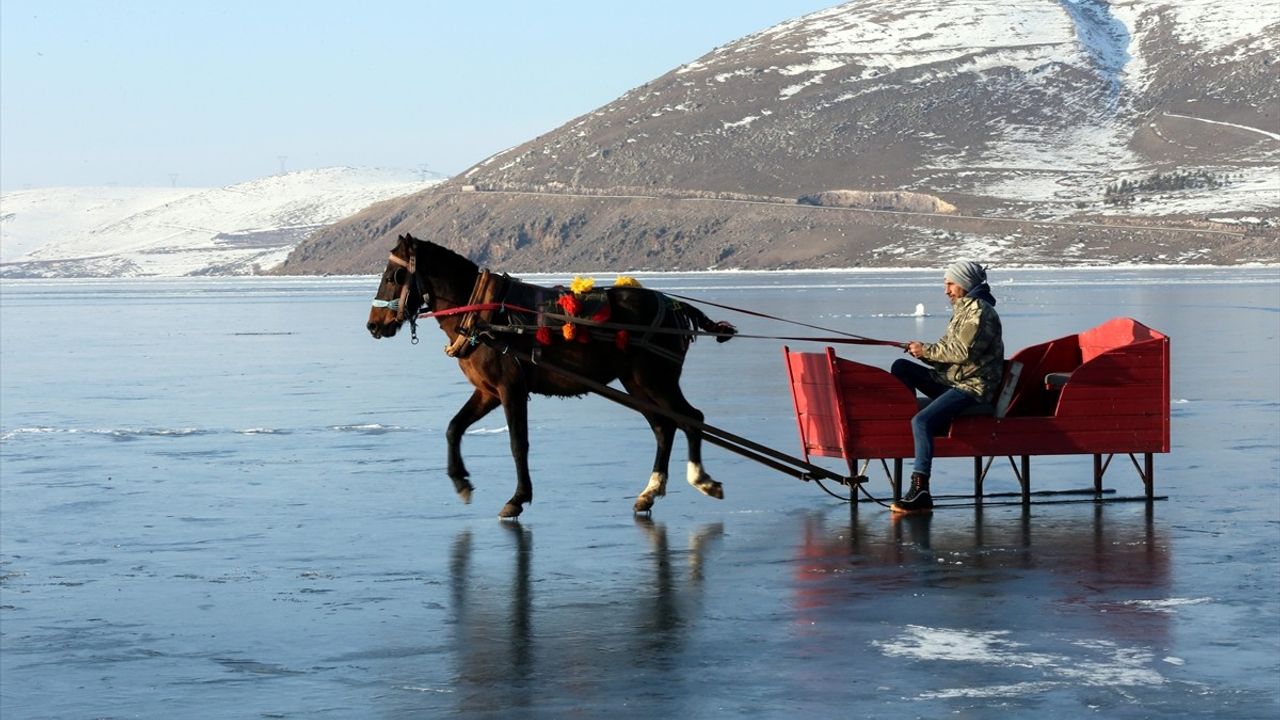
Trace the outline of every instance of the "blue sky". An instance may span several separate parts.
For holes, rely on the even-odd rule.
[[[273,174],[283,165],[289,170],[340,165],[422,168],[453,175],[489,155],[552,129],[724,43],[782,21],[836,4],[839,0],[651,0],[624,2],[597,0],[544,3],[493,1],[346,2],[262,0],[121,0],[113,3],[60,0],[0,0],[0,186],[5,190],[62,185],[149,185],[220,186]]]

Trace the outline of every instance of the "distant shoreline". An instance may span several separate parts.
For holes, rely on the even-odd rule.
[[[629,275],[639,277],[687,277],[736,275],[740,276],[819,275],[908,273],[933,274],[941,272],[941,267],[902,267],[852,268],[669,270],[618,270],[584,271],[563,270],[515,274],[519,278],[537,281],[555,280],[577,276],[604,278],[611,275]],[[258,275],[101,277],[58,277],[40,278],[0,277],[0,284],[40,284],[142,282],[168,282],[183,281],[204,284],[232,281],[296,283],[320,281],[365,281],[378,278],[377,274],[339,275],[283,275],[262,274]],[[1191,271],[1238,271],[1251,272],[1280,271],[1280,263],[1249,263],[1236,265],[1182,264],[1129,264],[1062,266],[1012,265],[991,265],[990,272],[1029,272],[1064,273],[1071,272],[1104,273],[1143,271],[1164,272]]]

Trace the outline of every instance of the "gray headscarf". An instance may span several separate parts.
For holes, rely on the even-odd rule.
[[[958,261],[946,268],[945,279],[963,288],[967,291],[987,282],[986,268],[976,262],[970,261]]]

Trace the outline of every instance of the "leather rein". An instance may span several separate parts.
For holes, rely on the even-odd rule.
[[[389,309],[396,312],[397,323],[408,319],[411,326],[411,343],[417,345],[416,320],[425,317],[442,317],[459,314],[472,314],[478,311],[499,310],[513,310],[518,312],[535,313],[530,309],[507,303],[479,303],[478,293],[481,283],[478,279],[471,298],[466,305],[446,310],[415,312],[406,316],[409,291],[409,277],[420,284],[416,271],[416,255],[412,253],[407,261],[391,253],[388,262],[407,270],[408,276],[403,283],[396,282],[400,287],[398,298],[389,301],[374,298],[372,307]],[[815,341],[844,344],[877,345],[905,348],[906,342],[875,339],[787,319],[728,305],[666,293],[670,297],[709,305],[745,314],[826,331],[839,333],[839,337],[805,337],[766,335],[738,335],[745,338],[776,339],[795,341]],[[583,318],[564,316],[554,313],[544,313],[555,318],[595,327],[645,330],[686,335],[696,335],[705,333],[659,329],[593,321]],[[468,338],[460,334],[445,352],[453,357]],[[425,304],[427,294],[419,288]],[[520,331],[528,328],[508,328]]]

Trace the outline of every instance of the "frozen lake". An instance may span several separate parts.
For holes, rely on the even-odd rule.
[[[375,282],[370,278],[5,282],[0,288],[0,710],[4,718],[670,717],[1275,718],[1280,710],[1280,270],[1113,270],[992,272],[1009,351],[1128,314],[1172,337],[1173,453],[1156,456],[1156,490],[1164,502],[949,508],[928,519],[895,520],[877,505],[851,509],[806,485],[708,445],[707,470],[725,485],[725,501],[704,498],[682,482],[684,442],[678,438],[670,487],[649,521],[632,517],[631,503],[648,478],[653,438],[641,417],[602,399],[534,399],[530,411],[535,501],[516,524],[495,517],[515,485],[502,414],[486,417],[463,442],[476,497],[463,506],[444,473],[444,425],[470,392],[432,322],[422,327],[423,342],[371,339],[363,328]],[[889,340],[937,339],[948,318],[939,272],[640,274],[649,286]],[[697,343],[685,367],[685,393],[714,425],[792,453],[799,448],[779,342],[745,339]],[[1089,457],[1036,459],[1035,489],[1089,487]],[[971,460],[938,460],[934,491],[970,488]],[[795,335],[810,332],[704,306],[749,333]],[[1125,457],[1116,457],[1105,483],[1122,495],[1139,495],[1142,485]],[[841,355],[887,367],[899,354],[889,348],[849,347]],[[1006,462],[993,464],[987,491],[1014,491],[1018,485]],[[870,490],[887,495],[887,481],[877,475]],[[930,315],[908,317],[920,302]]]

